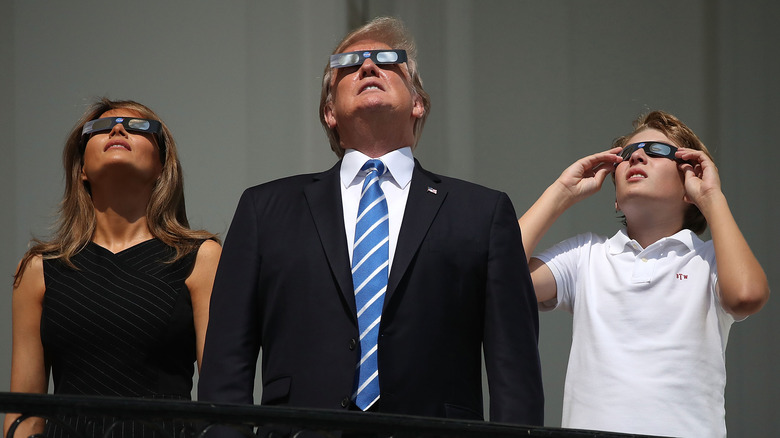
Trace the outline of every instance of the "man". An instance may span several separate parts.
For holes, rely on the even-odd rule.
[[[323,173],[286,178],[248,189],[241,198],[226,241],[215,283],[199,389],[200,400],[251,404],[257,354],[262,347],[262,404],[334,409],[347,409],[465,419],[483,419],[480,347],[484,347],[493,421],[542,425],[543,395],[537,345],[538,319],[534,294],[513,207],[505,194],[428,172],[411,156],[430,107],[416,65],[414,44],[398,20],[381,17],[352,32],[338,45],[324,73],[320,113],[333,149],[342,160]]]

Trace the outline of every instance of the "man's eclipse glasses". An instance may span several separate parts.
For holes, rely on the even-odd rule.
[[[407,61],[406,50],[366,50],[364,51],[358,51],[335,54],[330,56],[330,68],[343,68],[362,65],[366,59],[370,59],[376,64],[399,64]]]

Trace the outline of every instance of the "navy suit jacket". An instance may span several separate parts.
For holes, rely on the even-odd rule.
[[[538,347],[538,320],[537,305],[513,205],[506,194],[463,181],[434,175],[416,163],[388,284],[380,325],[378,358],[381,412],[464,419],[482,419],[481,346],[484,350],[489,386],[491,420],[530,425],[543,425],[543,394]],[[253,403],[253,386],[258,353],[262,347],[262,404],[344,410],[353,394],[359,350],[357,317],[340,194],[339,163],[324,173],[288,177],[247,189],[241,198],[224,245],[214,286],[198,392],[200,400],[227,403]]]

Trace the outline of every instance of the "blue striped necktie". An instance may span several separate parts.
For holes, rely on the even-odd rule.
[[[360,338],[360,360],[357,367],[356,378],[355,404],[362,410],[366,410],[376,402],[380,396],[377,354],[377,341],[384,297],[387,286],[389,267],[389,239],[388,208],[384,193],[380,187],[380,177],[387,169],[380,160],[373,159],[367,161],[361,170],[368,171],[361,194],[356,225],[352,264],[352,271]]]

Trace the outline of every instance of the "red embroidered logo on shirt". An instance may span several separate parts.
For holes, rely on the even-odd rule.
[[[679,273],[675,275],[678,280],[684,280],[688,279],[688,275],[686,274]]]

